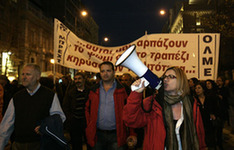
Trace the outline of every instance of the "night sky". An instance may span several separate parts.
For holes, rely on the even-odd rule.
[[[157,33],[161,33],[163,26],[166,22],[167,18],[166,16],[160,16],[158,10],[163,9],[167,10],[171,8],[175,5],[176,0],[81,0],[87,9],[89,14],[91,15],[99,27],[99,44],[109,46],[119,46],[130,43],[130,42],[134,41],[144,35],[146,30],[148,34]],[[103,39],[106,35],[110,40],[108,43],[104,44]]]

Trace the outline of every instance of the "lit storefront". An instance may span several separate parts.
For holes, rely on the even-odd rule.
[[[15,66],[13,59],[12,61],[12,53],[10,52],[2,52],[0,56],[1,63],[1,67],[0,72],[2,75],[6,75],[10,81],[14,81],[13,80],[18,78],[18,68],[19,67]]]

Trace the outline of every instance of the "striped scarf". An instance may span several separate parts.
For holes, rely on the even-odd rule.
[[[193,110],[189,96],[182,97],[180,96],[173,96],[167,95],[165,92],[164,99],[164,104],[163,102],[165,120],[166,134],[166,146],[167,150],[178,150],[178,143],[175,132],[175,125],[173,119],[172,109],[171,106],[181,101],[182,101],[183,105],[183,106],[184,122],[183,120],[184,126],[183,131],[179,133],[182,133],[181,137],[182,150],[199,150],[199,144],[196,132],[196,128],[194,123],[193,120]]]

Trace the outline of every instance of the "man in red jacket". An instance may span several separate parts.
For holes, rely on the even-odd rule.
[[[87,139],[88,144],[92,147],[97,150],[101,150],[105,149],[109,150],[116,149],[121,150],[126,148],[126,142],[128,134],[127,132],[127,128],[124,124],[122,117],[122,111],[125,103],[128,96],[124,87],[115,79],[114,65],[110,62],[107,61],[100,64],[100,75],[102,80],[91,89],[89,95],[88,101],[86,103],[86,107],[85,111],[87,123],[86,133]],[[130,130],[131,134],[134,134],[132,129]],[[129,138],[136,138],[134,135]]]

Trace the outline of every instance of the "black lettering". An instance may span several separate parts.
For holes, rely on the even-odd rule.
[[[212,37],[209,35],[207,35],[203,37],[203,41],[206,43],[210,43],[212,41]]]
[[[202,64],[205,65],[212,65],[213,63],[213,58],[211,56],[207,61],[207,58],[203,58]]]
[[[208,50],[209,55],[210,54],[212,53],[209,46],[207,46],[204,51],[203,54],[206,54]]]
[[[211,68],[207,68],[205,69],[204,70],[204,76],[211,76]]]

